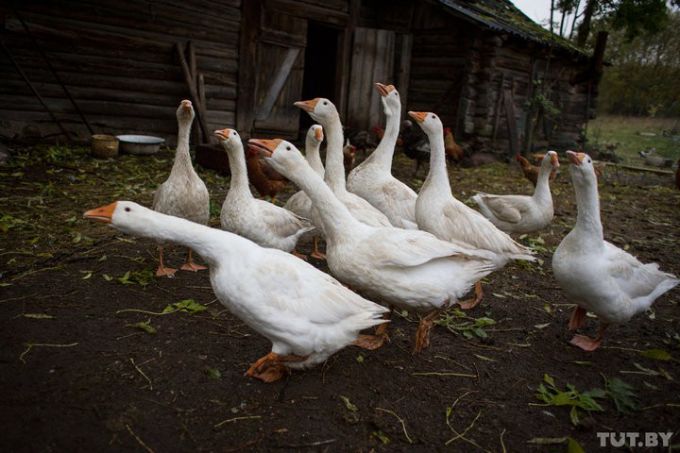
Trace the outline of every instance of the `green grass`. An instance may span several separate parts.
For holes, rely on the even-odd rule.
[[[676,160],[680,157],[680,119],[674,118],[628,117],[603,115],[588,123],[587,137],[590,147],[602,147],[607,144],[618,143],[616,150],[617,155],[621,157],[626,164],[643,164],[637,152],[655,147],[659,155]],[[675,137],[663,135],[663,131],[668,131],[675,129]],[[655,136],[640,135],[640,133],[651,133]]]

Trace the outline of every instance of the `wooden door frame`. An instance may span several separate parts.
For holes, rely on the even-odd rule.
[[[256,82],[257,60],[257,47],[261,34],[263,11],[268,10],[288,14],[309,21],[311,20],[339,30],[337,53],[336,78],[336,102],[338,110],[342,116],[346,115],[351,59],[351,52],[354,32],[358,19],[361,4],[361,0],[349,0],[349,13],[327,11],[323,8],[304,4],[299,4],[290,0],[247,0],[242,2],[242,10],[239,53],[238,94],[236,113],[236,128],[244,138],[249,138],[253,130],[256,113]]]

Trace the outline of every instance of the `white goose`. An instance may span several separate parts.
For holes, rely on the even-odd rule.
[[[223,229],[247,238],[264,247],[270,247],[289,252],[294,251],[298,238],[306,232],[314,228],[307,219],[302,218],[287,210],[264,200],[253,197],[249,185],[243,144],[238,133],[231,129],[223,129],[214,132],[227,153],[231,172],[230,187],[222,207],[220,219]]]
[[[306,135],[305,148],[305,157],[312,168],[322,177],[324,176],[324,169],[319,150],[324,137],[322,126],[315,124],[310,127]],[[299,216],[308,219],[312,219],[312,202],[304,191],[300,190],[291,196],[283,207]],[[319,237],[315,234],[317,230],[310,232],[314,236],[313,240],[314,248],[310,256],[320,259],[325,259],[325,255],[319,251],[318,246]],[[320,229],[319,225],[315,226]]]
[[[495,253],[469,250],[441,240],[426,232],[417,230],[407,230],[394,227],[373,227],[357,220],[318,175],[306,162],[294,145],[282,140],[260,140],[250,139],[250,147],[259,147],[268,164],[294,182],[308,194],[319,213],[326,234],[328,265],[332,273],[345,283],[377,300],[404,309],[427,313],[421,321],[417,331],[414,352],[420,351],[429,345],[429,332],[435,319],[441,311],[459,300],[476,282],[494,269]]]
[[[347,207],[353,216],[361,222],[374,226],[391,226],[387,217],[364,199],[346,190],[346,184],[343,160],[343,134],[342,125],[336,108],[332,102],[324,98],[316,98],[312,100],[295,102],[294,104],[308,113],[313,119],[321,124],[325,130],[327,139],[325,172],[324,179],[337,198]],[[316,218],[316,208],[312,218],[316,224],[321,222]]]
[[[386,215],[393,226],[410,229],[417,229],[415,214],[416,192],[392,175],[391,169],[394,152],[398,137],[401,114],[401,103],[398,92],[393,85],[384,85],[376,82],[376,87],[380,95],[386,117],[386,128],[382,139],[371,155],[358,166],[350,172],[347,182],[347,187],[349,191],[358,195],[366,200],[373,206]]]
[[[209,193],[205,184],[197,174],[193,168],[189,151],[189,139],[192,123],[195,115],[191,102],[187,100],[183,100],[177,110],[178,132],[175,160],[170,174],[167,180],[158,187],[155,193],[152,208],[158,212],[187,219],[204,225],[208,223],[210,214],[209,207]],[[156,272],[156,276],[174,276],[176,269],[165,267],[163,260],[163,244],[159,242],[159,266]],[[192,250],[189,248],[185,264],[181,266],[181,270],[196,271],[206,269],[206,267],[194,263],[192,259]]]
[[[432,234],[445,241],[457,242],[471,248],[490,251],[496,254],[496,269],[500,269],[511,259],[534,260],[531,250],[514,241],[510,236],[497,228],[486,218],[454,197],[451,190],[446,165],[442,121],[432,112],[409,112],[410,116],[418,123],[428,137],[431,151],[429,173],[419,193],[416,203],[416,219],[419,228]],[[468,309],[477,305],[483,297],[481,282],[475,284],[475,299],[465,303],[461,307]]]
[[[210,264],[210,280],[214,292],[222,304],[249,326],[272,342],[272,350],[249,368],[247,375],[269,382],[279,379],[286,371],[286,367],[302,369],[321,363],[337,351],[351,344],[372,349],[377,344],[371,336],[359,335],[359,331],[387,321],[380,317],[388,310],[361,297],[343,286],[335,279],[287,253],[275,249],[265,248],[237,235],[152,211],[130,201],[119,201],[85,212],[84,217],[104,222],[125,233],[175,242],[196,250]]]
[[[657,263],[643,264],[633,256],[604,240],[600,214],[597,180],[591,157],[585,154],[566,151],[571,163],[570,171],[575,190],[578,210],[576,224],[572,230],[562,241],[556,250],[552,261],[553,273],[569,299],[577,305],[572,314],[568,328],[573,331],[583,325],[587,311],[593,312],[600,319],[600,327],[596,339],[576,334],[570,343],[586,351],[593,351],[600,346],[608,324],[623,323],[650,307],[657,298],[680,283],[674,275],[660,271]]]
[[[500,229],[508,233],[531,233],[547,227],[552,221],[554,214],[553,202],[549,184],[550,173],[559,167],[559,160],[556,151],[548,151],[543,158],[539,171],[537,183],[532,196],[520,195],[494,195],[483,193],[479,193],[470,198],[479,206],[481,213]]]

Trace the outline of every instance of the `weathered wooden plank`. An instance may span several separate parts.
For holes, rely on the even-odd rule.
[[[239,83],[239,94],[236,113],[237,122],[236,127],[245,138],[249,138],[254,119],[256,79],[257,47],[257,42],[259,35],[259,27],[262,10],[261,0],[247,0],[243,5],[241,30],[240,34],[239,65],[238,79]]]
[[[300,48],[289,48],[285,56],[283,61],[279,67],[278,72],[273,80],[267,93],[255,116],[256,120],[261,120],[265,119],[271,114],[273,106],[281,91],[284,85],[287,81],[295,61],[300,53]]]

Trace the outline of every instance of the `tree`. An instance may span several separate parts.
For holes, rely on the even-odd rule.
[[[608,20],[614,30],[624,30],[626,38],[630,40],[642,33],[655,33],[662,29],[666,22],[669,10],[666,0],[586,0],[583,10],[579,12],[581,0],[558,0],[556,7],[562,14],[562,20],[560,26],[560,35],[565,37],[566,31],[564,27],[565,18],[573,13],[574,17],[569,38],[571,38],[578,19],[581,18],[576,29],[576,44],[581,47],[585,47],[591,34],[593,21],[602,20]],[[680,0],[671,0],[671,4],[680,6]]]
[[[627,35],[627,30],[610,32],[606,57],[612,66],[606,70],[600,86],[598,101],[600,112],[630,115],[643,115],[676,116],[680,115],[680,90],[676,89],[680,75],[680,11],[675,11],[670,14],[667,23],[656,33],[643,33],[631,39]],[[616,19],[613,17],[606,20],[594,21],[593,30],[612,29],[610,22]]]

